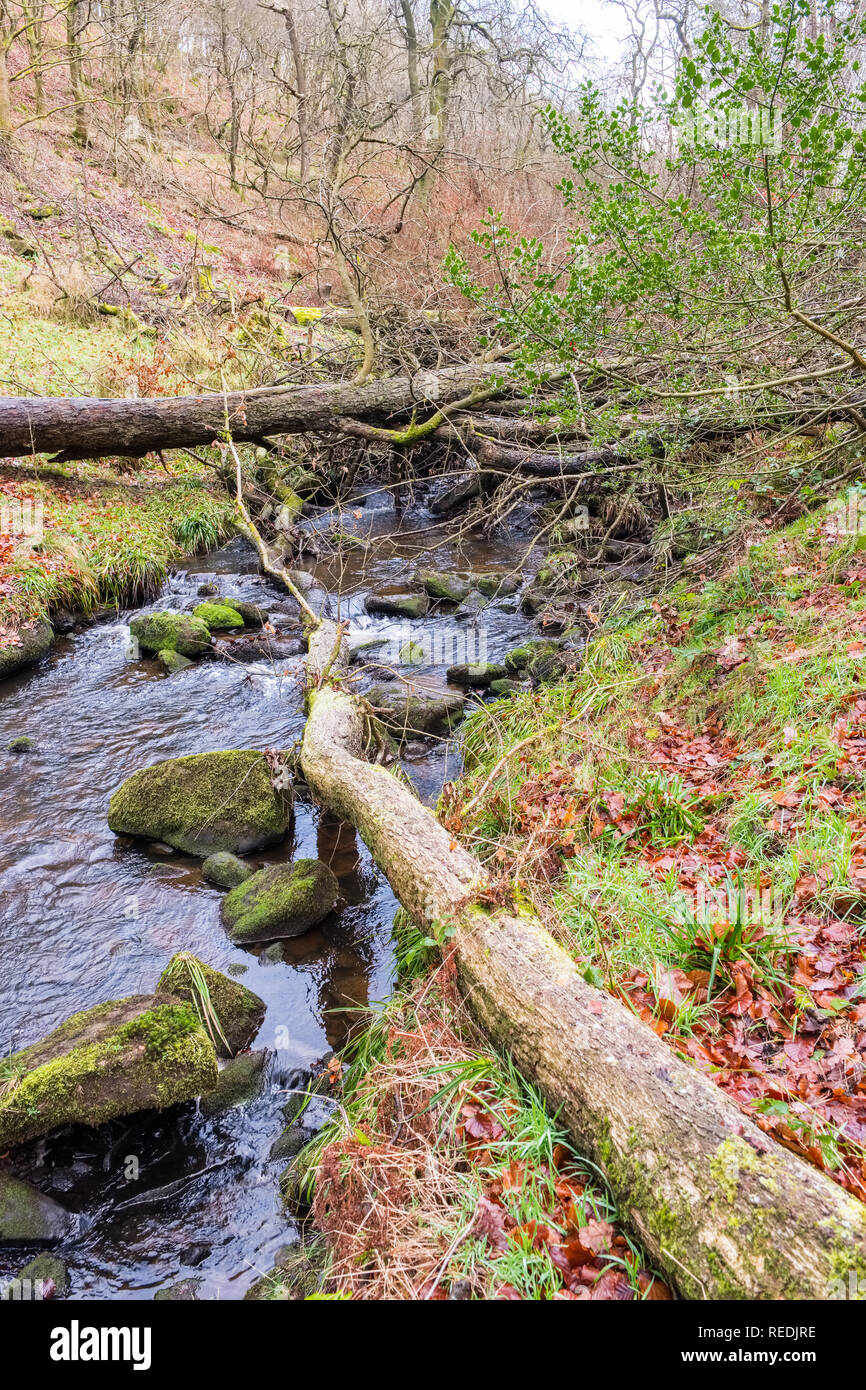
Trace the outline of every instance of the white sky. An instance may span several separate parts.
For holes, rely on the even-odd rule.
[[[555,19],[580,29],[590,35],[593,41],[593,55],[601,60],[613,61],[619,57],[621,40],[628,31],[622,11],[614,5],[605,4],[603,0],[541,0],[542,7]]]

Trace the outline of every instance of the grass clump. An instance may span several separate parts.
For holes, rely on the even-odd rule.
[[[559,1124],[507,1056],[495,1054],[466,1018],[454,986],[453,969],[447,960],[377,1011],[353,1044],[334,1115],[303,1155],[313,1220],[328,1242],[330,1262],[323,1289],[332,1296],[379,1300],[625,1298],[669,1297],[666,1287],[645,1268],[639,1251],[617,1226],[615,1208],[597,1172],[575,1154]],[[420,934],[403,924],[404,956],[423,968],[430,960]]]

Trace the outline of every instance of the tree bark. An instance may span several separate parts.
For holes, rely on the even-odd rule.
[[[122,454],[139,457],[153,450],[207,444],[224,435],[227,412],[231,434],[237,442],[256,441],[270,435],[334,430],[336,417],[387,418],[414,408],[437,407],[461,399],[478,386],[509,371],[502,363],[478,367],[459,367],[420,372],[414,376],[382,379],[355,386],[340,383],[266,388],[228,394],[126,399],[0,397],[0,456],[20,456],[60,450],[66,459]]]
[[[866,1260],[866,1208],[818,1171],[768,1138],[708,1078],[679,1058],[617,1000],[589,985],[536,918],[482,905],[484,869],[388,771],[364,760],[368,734],[362,706],[341,685],[347,670],[344,635],[325,620],[311,634],[307,666],[309,715],[302,744],[301,767],[311,790],[329,810],[358,829],[407,912],[420,923],[452,922],[459,977],[469,1003],[492,1040],[508,1050],[568,1127],[579,1150],[603,1168],[622,1217],[681,1294],[687,1298],[824,1299],[839,1295],[849,1272],[862,1269]]]
[[[87,17],[82,15],[81,0],[67,0],[66,11],[66,31],[67,61],[73,101],[73,125],[72,138],[83,147],[87,146],[89,139],[87,123],[83,68],[82,35],[87,24]]]

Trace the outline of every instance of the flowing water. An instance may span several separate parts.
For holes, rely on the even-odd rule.
[[[393,894],[355,833],[315,807],[300,788],[293,837],[254,861],[314,855],[332,864],[346,904],[319,927],[296,939],[245,950],[231,946],[219,920],[221,892],[203,879],[196,859],[114,837],[105,814],[111,792],[136,769],[165,758],[227,748],[291,747],[303,730],[300,628],[294,603],[258,576],[253,551],[237,540],[170,577],[153,607],[192,608],[204,581],[268,609],[280,640],[269,660],[207,660],[167,679],[155,662],[131,660],[127,613],[61,640],[43,664],[0,685],[0,750],[16,735],[30,735],[37,750],[17,755],[0,751],[0,1053],[7,1054],[41,1038],[71,1014],[108,999],[152,991],[172,952],[187,949],[222,971],[243,971],[239,978],[267,1002],[267,1015],[254,1047],[268,1049],[264,1087],[253,1103],[207,1118],[194,1103],[131,1117],[94,1130],[76,1127],[14,1151],[8,1165],[80,1215],[75,1236],[58,1249],[71,1270],[73,1298],[146,1298],[179,1278],[200,1277],[200,1297],[237,1299],[296,1234],[279,1201],[278,1178],[285,1161],[269,1159],[269,1149],[283,1126],[282,1105],[324,1053],[344,1044],[355,1008],[388,997],[394,979]],[[526,542],[448,541],[413,512],[399,518],[384,493],[339,518],[341,527],[365,541],[309,568],[335,616],[350,618],[355,641],[395,637],[395,624],[364,613],[365,593],[404,586],[418,561],[445,571],[522,566]],[[525,633],[526,623],[513,599],[462,620],[438,616],[396,627],[396,637],[418,639],[427,655],[412,674],[431,686],[444,684],[443,651],[460,660],[461,648],[495,659]],[[459,746],[454,741],[411,749],[404,766],[428,802],[459,768]],[[30,1255],[0,1250],[0,1278],[13,1274]]]

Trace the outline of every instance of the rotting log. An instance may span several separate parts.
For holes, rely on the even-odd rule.
[[[502,363],[449,368],[367,382],[361,386],[337,383],[259,388],[243,391],[172,397],[104,399],[84,397],[0,398],[0,456],[9,457],[59,451],[64,459],[96,457],[118,454],[134,457],[156,450],[207,444],[224,436],[227,418],[234,442],[254,442],[276,434],[334,431],[338,417],[386,419],[405,412],[448,405],[481,388],[494,392],[510,368]]]
[[[309,710],[300,763],[311,790],[329,810],[357,828],[406,911],[419,923],[452,922],[459,979],[470,1005],[492,1042],[510,1051],[523,1073],[535,1082],[582,1152],[604,1171],[621,1215],[683,1297],[702,1299],[828,1299],[847,1285],[849,1273],[866,1274],[866,1207],[818,1171],[762,1133],[714,1083],[674,1053],[620,1002],[589,984],[536,918],[483,905],[484,868],[386,768],[366,762],[367,730],[363,707],[341,684],[347,670],[345,637],[334,624],[324,620],[311,633],[307,665]]]
[[[488,465],[552,479],[577,470],[632,468],[636,461],[627,451],[628,436],[637,434],[661,458],[667,438],[682,442],[732,437],[754,429],[812,431],[832,421],[861,421],[862,399],[794,402],[784,406],[756,408],[741,420],[717,415],[679,419],[667,417],[621,417],[618,426],[622,444],[579,449],[580,433],[573,428],[554,429],[554,420],[472,414],[475,406],[498,396],[503,413],[520,385],[507,362],[460,365],[371,381],[358,386],[340,382],[272,386],[232,392],[156,398],[0,397],[0,458],[55,452],[61,461],[119,455],[135,458],[159,450],[205,445],[224,436],[227,422],[235,442],[261,442],[275,435],[307,432],[377,438],[409,447],[429,438],[448,441],[459,437]],[[554,443],[569,441],[569,450],[518,447],[548,438]],[[399,429],[376,428],[412,414],[412,423]],[[533,402],[513,401],[531,413]],[[451,422],[441,423],[448,410],[455,411]]]

